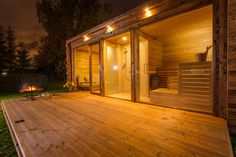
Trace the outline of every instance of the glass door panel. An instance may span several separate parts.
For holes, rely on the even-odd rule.
[[[139,36],[139,84],[140,82],[139,89],[140,89],[139,94],[139,100],[142,102],[148,102],[150,101],[149,88],[149,67],[148,50],[148,40],[143,37]]]
[[[73,74],[74,72],[74,82],[76,90],[83,91],[89,91],[90,86],[89,85],[90,81],[89,83],[90,78],[89,71],[89,49],[88,45],[87,45],[75,49],[74,56],[74,69]]]
[[[91,46],[91,67],[92,65],[91,70],[92,71],[91,74],[92,74],[91,79],[92,77],[91,81],[92,81],[91,85],[92,85],[91,89],[92,93],[100,94],[100,66],[99,62],[100,64],[99,57],[100,56],[99,49],[99,44],[95,44]]]
[[[105,84],[105,95],[108,96],[118,98],[131,100],[131,63],[130,44],[130,32],[115,36],[104,41],[104,62]]]

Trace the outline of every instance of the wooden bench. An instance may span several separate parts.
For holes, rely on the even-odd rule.
[[[177,66],[173,66],[175,67],[161,67],[157,69],[157,76],[159,76],[160,80],[160,87],[162,88],[155,89],[150,91],[150,101],[153,105],[154,104],[171,107],[176,107],[178,104],[178,81],[177,70]]]

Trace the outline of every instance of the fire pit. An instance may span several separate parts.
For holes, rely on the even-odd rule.
[[[33,93],[40,91],[44,90],[42,89],[44,88],[41,88],[36,85],[31,84],[27,84],[25,85],[24,85],[22,89],[19,91],[22,93],[30,93],[30,98],[32,101],[35,100],[34,95],[33,97]]]

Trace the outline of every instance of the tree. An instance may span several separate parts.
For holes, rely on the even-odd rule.
[[[37,51],[37,53],[34,57],[34,63],[38,69],[39,72],[44,74],[48,76],[49,80],[50,80],[53,74],[52,75],[53,63],[54,59],[55,59],[53,54],[49,52],[50,50],[49,45],[47,39],[47,37],[43,36],[42,38],[41,36],[39,43]]]
[[[8,26],[8,28],[6,32],[6,51],[5,60],[6,58],[5,62],[6,68],[11,71],[15,68],[15,51],[16,47],[15,42],[16,37],[15,39],[15,34],[11,27],[12,26]]]
[[[4,31],[3,26],[0,26],[0,74],[5,68],[5,58],[6,50],[5,39],[5,35]]]
[[[21,41],[18,45],[16,52],[17,52],[16,56],[16,60],[17,68],[19,71],[23,71],[25,69],[30,66],[31,57],[30,59],[29,56],[29,48],[27,48],[26,44],[22,42]]]
[[[103,3],[99,0],[38,0],[36,4],[37,14],[39,21],[45,29],[47,33],[47,35],[44,41],[45,43],[43,44],[44,48],[41,48],[41,51],[46,51],[50,54],[50,58],[43,58],[49,60],[51,71],[54,75],[58,76],[59,75],[64,79],[66,74],[65,61],[66,55],[65,40],[94,26],[98,24],[102,20],[99,16],[101,12],[106,12],[109,5],[107,3]],[[39,56],[46,53],[40,52]]]

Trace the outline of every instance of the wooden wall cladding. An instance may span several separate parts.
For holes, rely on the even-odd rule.
[[[231,132],[236,133],[236,0],[229,0],[228,3],[228,121],[230,128]]]
[[[158,67],[156,70],[156,74],[160,79],[160,88],[167,88],[173,85],[171,84],[172,85],[168,84],[168,80],[171,81],[169,80],[174,78],[172,77],[176,77],[178,76],[177,72],[178,74],[177,66],[173,66],[171,67]]]
[[[179,64],[178,71],[179,76],[178,82],[179,80],[179,87],[178,91],[180,99],[180,108],[191,110],[194,110],[202,112],[212,113],[212,62],[200,62],[196,63],[187,63]]]
[[[167,83],[167,88],[170,89],[177,90],[178,88],[178,77],[176,76],[170,76],[169,78],[168,76]]]
[[[157,40],[152,40],[148,39],[148,51],[149,55],[148,70],[149,74],[151,74],[156,73],[156,69],[157,67],[161,67],[162,65],[162,56],[163,52],[162,50],[162,46],[161,42],[160,42]]]
[[[97,46],[92,46],[92,55],[91,66],[93,67],[89,68],[92,70],[91,75],[92,90],[93,92],[95,91],[99,91],[100,89],[100,76],[99,61],[99,51],[97,50],[94,51],[94,49],[99,49],[99,47]]]
[[[196,54],[203,53],[206,49],[206,47],[212,45],[212,5],[206,7],[181,15],[168,19],[160,23],[158,28],[155,28],[161,32],[163,32],[158,37],[163,44],[163,65],[175,65],[179,63],[188,62],[196,62]],[[207,60],[212,61],[212,49],[209,50]],[[174,26],[176,28],[170,28]]]

